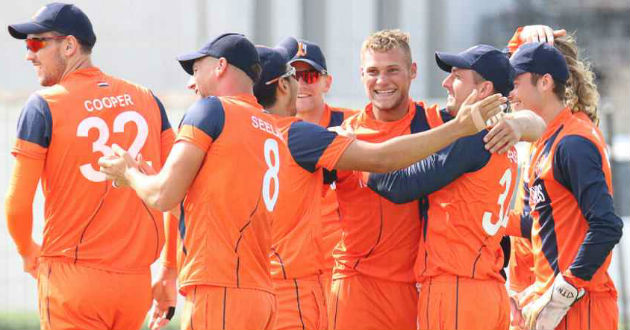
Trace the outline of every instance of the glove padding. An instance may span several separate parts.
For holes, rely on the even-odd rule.
[[[585,293],[584,289],[579,289],[566,281],[561,274],[557,274],[553,284],[542,296],[523,307],[522,313],[525,323],[525,329],[546,330],[555,329],[565,315],[573,304],[583,297]]]

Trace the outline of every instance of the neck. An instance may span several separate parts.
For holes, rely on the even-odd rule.
[[[91,60],[89,56],[82,56],[73,60],[69,60],[68,64],[62,75],[60,80],[62,80],[66,77],[73,72],[81,69],[93,67]]]
[[[275,115],[283,117],[288,117],[292,115],[288,110],[288,107],[283,105],[278,102],[274,103],[271,107],[266,108],[266,110]]]
[[[305,111],[298,111],[296,115],[296,116],[304,121],[305,121],[317,124],[320,122],[325,108],[325,104],[323,103],[322,102],[321,106]]]
[[[407,114],[409,106],[409,100],[407,97],[404,102],[401,102],[396,108],[388,109],[381,109],[376,106],[372,104],[373,113],[376,120],[387,122],[397,121],[403,118]]]
[[[551,122],[564,110],[565,106],[561,101],[554,97],[553,99],[549,101],[544,103],[544,105],[540,114],[547,125]]]

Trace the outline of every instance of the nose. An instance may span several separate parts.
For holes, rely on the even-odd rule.
[[[442,87],[449,90],[450,91],[452,84],[452,73],[451,73],[444,79],[442,83]]]
[[[32,62],[35,60],[36,56],[36,54],[29,49],[27,49],[27,51],[25,59]]]

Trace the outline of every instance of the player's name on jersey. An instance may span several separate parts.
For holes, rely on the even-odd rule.
[[[276,136],[282,139],[282,135],[279,131],[275,130],[274,126],[272,125],[268,122],[258,117],[252,115],[251,118],[251,123],[254,128],[259,129],[268,133]]]
[[[106,96],[102,98],[93,99],[84,101],[84,105],[85,109],[89,112],[98,111],[105,109],[109,109],[119,107],[124,107],[129,106],[134,104],[130,95],[128,94],[121,94],[123,95],[111,96]]]

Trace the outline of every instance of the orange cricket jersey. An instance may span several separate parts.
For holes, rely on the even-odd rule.
[[[282,153],[286,147],[273,117],[265,113],[253,95],[243,94],[238,96],[205,98],[196,102],[186,113],[181,123],[176,143],[189,142],[206,152],[205,158],[183,201],[179,229],[182,242],[179,252],[179,279],[180,289],[185,295],[187,286],[206,285],[264,290],[272,293],[269,256],[271,245],[272,212],[278,209],[279,191],[279,175],[282,171]]]
[[[556,274],[562,273],[567,277],[583,283],[579,284],[591,292],[616,292],[613,282],[607,272],[611,260],[612,248],[621,236],[621,219],[615,215],[612,205],[612,180],[606,147],[602,134],[583,112],[573,113],[566,107],[547,127],[546,132],[534,145],[528,174],[529,186],[529,204],[533,221],[531,233],[537,293],[542,294],[553,283]],[[593,164],[591,168],[583,169],[589,164]]]
[[[531,249],[531,243],[529,238],[517,237],[510,237],[511,243],[509,267],[509,289],[516,292],[521,292],[534,283],[533,264],[533,255]],[[517,193],[514,207],[510,214],[521,214],[525,213],[527,217],[530,213],[529,200],[528,175],[528,169],[529,159],[522,167],[520,179],[517,188]],[[521,221],[517,218],[513,218],[509,221]],[[531,227],[527,227],[531,231]]]
[[[361,274],[385,280],[410,283],[414,283],[413,266],[417,253],[418,242],[420,238],[420,227],[419,206],[417,201],[403,204],[395,204],[378,195],[367,186],[362,172],[354,171],[339,171],[336,185],[342,229],[342,238],[333,253],[336,262],[332,278],[337,279]],[[402,119],[392,122],[384,122],[375,120],[371,104],[361,112],[347,119],[342,126],[346,129],[353,131],[358,139],[371,142],[381,142],[397,136],[423,131],[429,129],[426,112],[422,104],[416,104],[410,101],[408,113]]]
[[[323,168],[333,169],[343,153],[353,140],[336,134],[316,125],[302,121],[294,117],[276,117],[277,123],[288,146],[286,157],[280,159],[283,163],[280,178],[278,204],[275,212],[272,233],[271,273],[274,279],[283,279],[298,278],[320,274],[323,268],[323,253],[321,249],[321,199],[323,187]]]
[[[516,150],[512,148],[502,155],[492,153],[483,167],[463,174],[445,186],[429,195],[421,212],[423,213],[422,231],[415,268],[416,279],[420,283],[431,277],[442,275],[453,275],[482,280],[494,279],[502,282],[506,280],[500,274],[504,263],[504,255],[500,244],[505,232],[508,220],[510,202],[517,182],[518,162]],[[465,139],[471,142],[466,145],[477,146],[483,151],[483,132]]]
[[[170,149],[174,136],[163,107],[157,98],[146,88],[105,74],[95,67],[73,71],[58,84],[39,91],[30,97],[20,116],[16,142],[11,153],[46,160],[41,180],[45,201],[45,221],[42,248],[42,257],[59,257],[102,269],[121,272],[147,272],[152,262],[159,256],[164,240],[162,213],[149,209],[130,188],[114,189],[103,173],[99,173],[98,158],[111,154],[111,145],[117,143],[134,157],[139,153],[158,170]]]
[[[336,194],[336,183],[334,182],[336,178],[336,171],[331,174],[333,177],[324,188],[324,195],[322,203],[322,249],[324,252],[324,269],[332,270],[334,266],[333,250],[340,240],[342,231],[340,221],[339,207]],[[342,108],[332,107],[326,104],[324,111],[320,120],[319,125],[326,128],[331,127],[340,126],[344,120],[358,112],[359,111]]]

